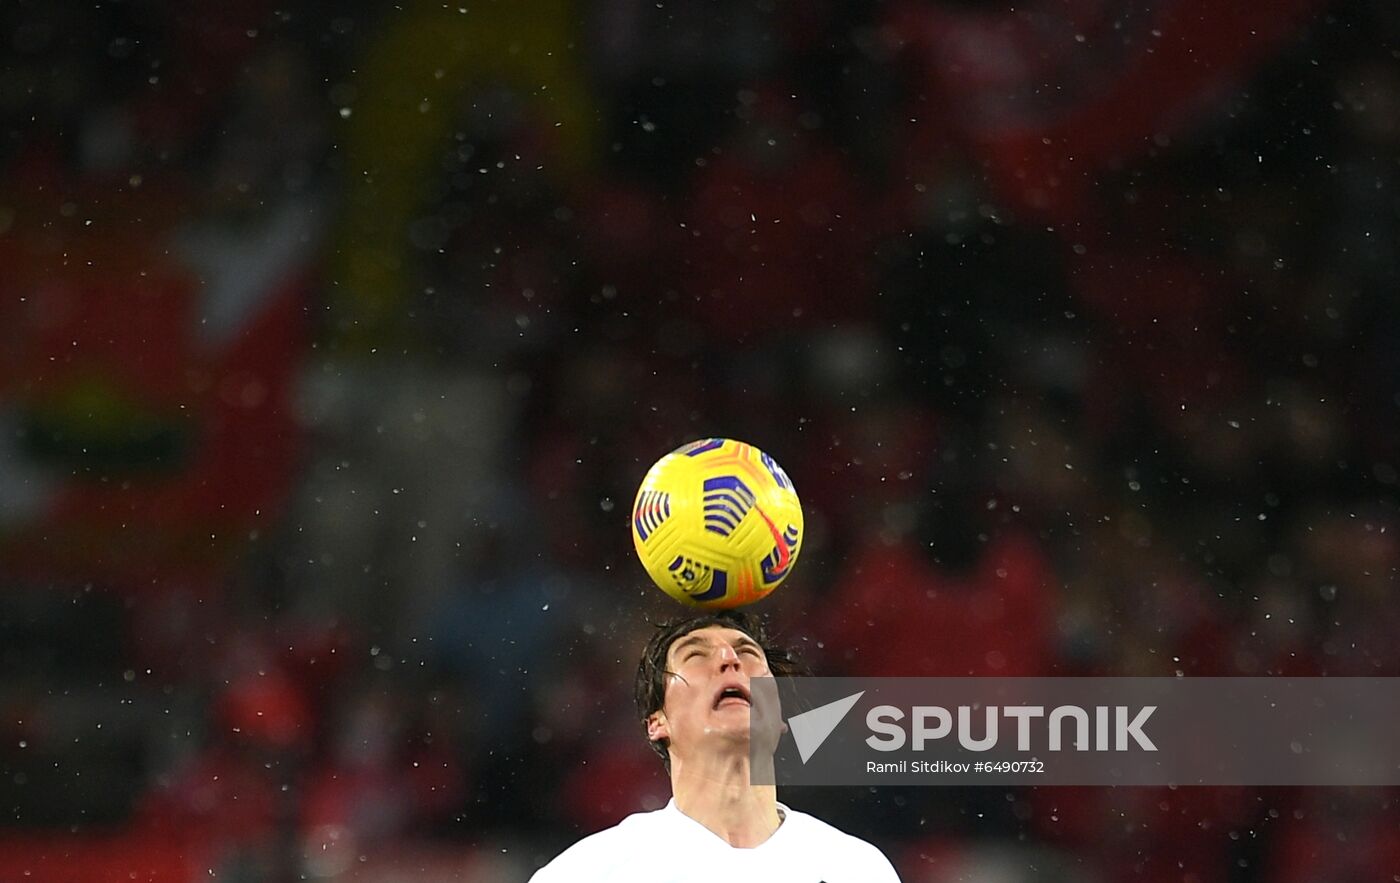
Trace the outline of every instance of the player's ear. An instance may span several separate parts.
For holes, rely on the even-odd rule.
[[[669,726],[663,711],[658,710],[649,715],[646,720],[648,740],[652,742],[656,742],[670,739]]]

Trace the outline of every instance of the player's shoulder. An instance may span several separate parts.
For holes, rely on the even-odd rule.
[[[572,844],[532,876],[531,883],[577,883],[594,879],[607,879],[610,873],[619,867],[636,861],[639,849],[645,848],[656,828],[665,823],[662,810],[632,814],[614,826],[586,836]]]
[[[820,848],[827,853],[838,852],[844,865],[860,868],[870,876],[863,878],[875,883],[883,883],[888,880],[898,882],[898,877],[890,860],[878,847],[815,816],[783,805],[787,818],[787,822],[793,824],[794,833],[812,844],[820,844]]]

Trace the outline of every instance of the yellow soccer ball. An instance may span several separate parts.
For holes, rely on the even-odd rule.
[[[687,605],[709,608],[730,608],[752,603],[771,593],[791,571],[799,555],[804,530],[801,504],[789,476],[771,457],[749,444],[729,439],[713,438],[689,442],[658,460],[643,478],[632,512],[632,536],[638,556],[653,581],[670,596]]]

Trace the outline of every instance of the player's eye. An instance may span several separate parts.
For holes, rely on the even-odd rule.
[[[761,658],[761,654],[757,648],[749,646],[744,646],[740,652],[746,653],[756,658]]]

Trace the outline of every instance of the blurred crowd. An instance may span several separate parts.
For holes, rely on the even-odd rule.
[[[797,484],[809,527],[795,574],[761,607],[819,675],[1399,676],[1400,462],[1400,14],[1381,0],[1161,0],[817,2],[241,3],[52,0],[0,6],[0,752],[0,863],[30,862],[35,881],[137,855],[152,878],[521,880],[571,840],[666,801],[670,790],[630,706],[632,673],[652,623],[677,612],[633,560],[627,520],[640,477],[659,455],[695,437],[739,437],[774,455]],[[779,797],[876,842],[909,881],[1347,881],[1400,879],[1400,814],[1393,789],[796,789]]]

